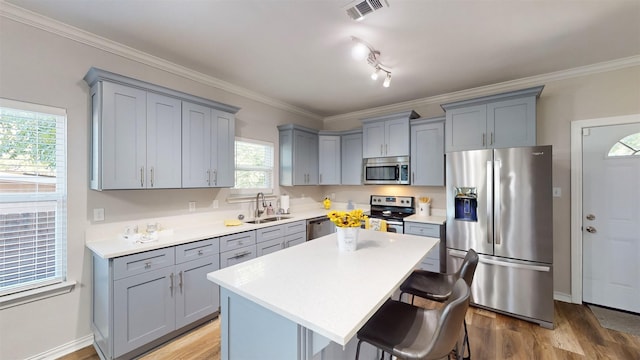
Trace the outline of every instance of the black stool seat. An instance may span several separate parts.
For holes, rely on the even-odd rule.
[[[454,286],[451,296],[441,309],[426,309],[394,300],[388,300],[382,306],[357,333],[359,341],[357,346],[356,359],[358,358],[361,342],[366,342],[401,359],[412,359],[431,360],[447,358],[455,346],[459,337],[462,324],[469,304],[470,291],[464,280],[459,280]]]
[[[454,284],[458,278],[458,274],[445,274],[432,272],[424,270],[415,270],[400,287],[401,292],[440,302],[446,301],[450,295]]]

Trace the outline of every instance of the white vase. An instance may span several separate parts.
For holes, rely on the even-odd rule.
[[[357,248],[357,243],[359,231],[360,227],[337,227],[337,240],[338,250],[341,252],[346,252],[355,251]]]

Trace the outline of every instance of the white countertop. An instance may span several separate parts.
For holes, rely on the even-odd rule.
[[[326,215],[331,210],[319,209],[314,209],[292,214],[282,215],[289,218],[278,221],[256,224],[244,223],[237,226],[224,226],[224,218],[219,217],[188,224],[182,227],[177,227],[159,232],[158,240],[144,243],[138,243],[130,239],[126,239],[119,235],[114,235],[98,241],[87,241],[86,246],[94,253],[102,258],[107,259],[181,244],[206,239],[262,228],[266,227],[279,225]]]
[[[408,276],[432,247],[438,243],[439,239],[427,237],[373,231],[361,229],[356,252],[338,252],[335,233],[289,248],[207,274],[209,280],[325,337],[341,345],[345,345],[374,313],[391,295]]]
[[[441,225],[445,224],[446,220],[446,216],[433,216],[435,215],[427,216],[423,216],[415,214],[404,218],[405,223],[406,222],[414,222],[425,223]]]

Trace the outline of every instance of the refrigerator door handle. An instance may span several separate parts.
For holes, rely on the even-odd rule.
[[[496,160],[493,167],[494,173],[494,184],[495,188],[494,203],[494,230],[495,244],[500,246],[501,242],[501,235],[502,231],[501,222],[501,178],[500,174],[501,166],[501,160]]]
[[[493,195],[493,178],[492,180],[493,172],[493,161],[486,161],[486,177],[487,199],[486,203],[487,217],[487,223],[489,228],[486,234],[487,243],[492,245],[493,241],[493,232],[491,228],[491,224],[493,224]]]
[[[496,260],[488,259],[484,258],[480,258],[478,262],[499,266],[515,268],[519,269],[536,271],[549,272],[552,268],[549,266],[532,265],[500,261]]]

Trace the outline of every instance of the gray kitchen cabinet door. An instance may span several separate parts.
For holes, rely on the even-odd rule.
[[[233,114],[203,106],[183,101],[182,106],[182,188],[222,187],[234,187],[234,152],[235,130],[235,118]]]
[[[319,153],[318,157],[319,161],[319,185],[339,185],[341,181],[341,138],[337,135],[321,135],[318,137],[319,145]]]
[[[181,168],[181,152],[182,142],[181,131],[182,125],[181,121],[182,115],[181,108],[182,102],[178,99],[153,93],[147,93],[147,143],[145,180],[146,188],[180,188],[182,183]]]
[[[293,163],[294,185],[318,185],[318,135],[299,130],[293,130]]]
[[[361,185],[362,181],[362,160],[363,158],[362,153],[363,149],[362,140],[362,133],[357,133],[353,134],[341,135],[341,185]]]
[[[211,174],[212,178],[212,186],[219,187],[233,187],[235,184],[235,155],[234,151],[235,147],[235,115],[218,110],[212,109],[212,116],[215,126],[215,133],[212,137],[216,144],[211,148],[216,150],[212,157],[216,162],[215,167],[212,163],[213,174]]]
[[[219,269],[219,258],[217,254],[213,256],[209,256],[180,264],[175,266],[175,275],[177,278],[177,282],[175,290],[175,323],[176,330],[198,320],[217,311],[219,307],[219,287],[206,279],[206,274]]]
[[[409,127],[409,120],[406,118],[400,118],[402,119],[388,120],[385,123],[385,156],[409,156],[409,138],[410,134]]]
[[[479,105],[447,110],[446,113],[446,127],[445,131],[446,139],[445,148],[446,152],[476,149],[484,149],[487,145],[487,108],[486,104]]]
[[[195,188],[210,187],[211,158],[212,154],[211,141],[212,124],[211,113],[211,109],[207,107],[183,101],[182,108],[182,188]]]
[[[536,146],[536,98],[532,96],[524,98],[507,100],[487,104],[487,117],[488,147],[499,148],[511,147]]]
[[[385,120],[363,124],[363,158],[368,158],[381,157],[385,156]]]
[[[147,137],[146,120],[147,103],[145,91],[139,89],[108,82],[102,82],[102,106],[100,107],[99,93],[93,98],[93,123],[94,132],[93,157],[93,167],[99,167],[97,177],[99,183],[93,188],[100,189],[139,189],[145,187],[144,176],[146,165],[146,141]]]
[[[175,330],[175,299],[177,282],[173,273],[174,267],[167,267],[114,281],[114,332],[114,357],[118,357]]]
[[[411,170],[412,174],[411,185],[420,186],[445,186],[445,180],[444,174],[445,170],[444,149],[444,118],[439,119],[441,120],[411,126]]]

